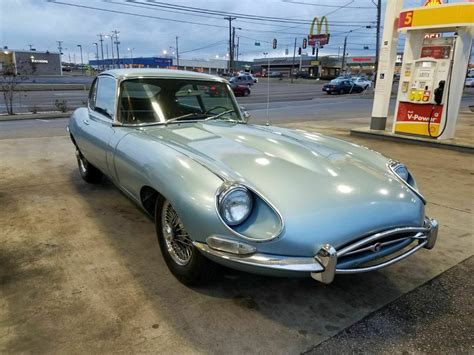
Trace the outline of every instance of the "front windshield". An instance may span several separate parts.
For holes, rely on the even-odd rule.
[[[119,108],[120,121],[125,124],[150,124],[172,122],[183,120],[202,120],[215,118],[225,120],[242,121],[241,115],[229,88],[227,83],[181,79],[170,79],[142,78],[140,79],[130,79],[122,82],[120,91]]]

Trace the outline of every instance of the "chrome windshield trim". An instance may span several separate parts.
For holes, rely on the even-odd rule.
[[[392,174],[394,176],[398,179],[397,180],[401,182],[411,190],[416,196],[420,198],[424,205],[426,205],[426,200],[423,195],[412,186],[406,181],[401,178],[396,172],[396,168],[401,165],[404,165],[398,161],[394,160],[389,160],[389,161],[386,165],[388,169]],[[407,169],[409,173],[410,173],[408,169]]]

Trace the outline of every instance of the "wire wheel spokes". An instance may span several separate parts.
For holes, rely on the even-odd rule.
[[[175,210],[168,201],[165,201],[162,214],[162,224],[163,234],[167,250],[174,262],[181,266],[188,264],[192,257],[193,247],[191,240]]]

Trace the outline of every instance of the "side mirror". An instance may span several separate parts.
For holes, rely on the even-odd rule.
[[[240,109],[246,123],[247,122],[248,122],[251,116],[251,115],[247,110],[246,112],[246,108],[244,106],[240,106]]]

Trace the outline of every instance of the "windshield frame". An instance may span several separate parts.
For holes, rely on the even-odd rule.
[[[248,123],[245,119],[231,87],[229,81],[218,78],[215,79],[209,78],[202,79],[198,78],[193,78],[191,79],[179,77],[180,76],[174,77],[147,76],[143,77],[125,77],[117,79],[116,110],[116,114],[113,120],[113,126],[130,127],[141,127],[161,125],[165,126],[169,124],[178,123],[189,123],[202,121],[203,122],[208,122],[209,120],[205,119],[173,120],[173,118],[166,119],[165,121],[159,122],[129,123],[123,123],[120,116],[120,108],[119,106],[122,93],[122,84],[126,81],[132,81],[144,79],[175,80],[184,80],[190,83],[196,82],[200,84],[206,83],[223,84],[229,96],[233,108],[238,118],[234,120],[224,119],[225,118],[219,120],[223,121],[237,123]],[[212,119],[212,116],[208,117]]]

